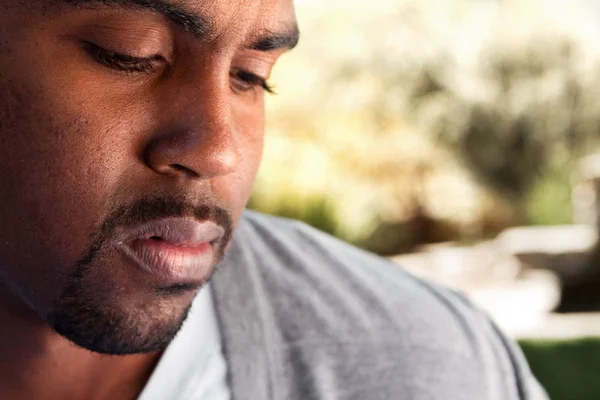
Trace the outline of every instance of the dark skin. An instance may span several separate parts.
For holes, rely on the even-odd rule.
[[[251,191],[262,152],[265,81],[279,56],[295,45],[297,32],[292,0],[174,0],[170,4],[147,1],[2,0],[0,23],[0,137],[0,205],[0,370],[0,399],[136,399],[166,346],[181,325],[200,285],[165,287],[159,280],[123,259],[111,245],[111,237],[125,226],[161,217],[188,216],[214,219],[234,232]],[[230,242],[231,235],[218,244],[213,265],[217,264]]]

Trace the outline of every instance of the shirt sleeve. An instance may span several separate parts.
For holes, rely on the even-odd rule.
[[[512,340],[508,338],[490,318],[486,315],[485,317],[490,325],[493,333],[500,348],[499,350],[506,353],[510,362],[513,376],[509,377],[508,381],[514,381],[516,385],[518,394],[520,400],[550,400],[546,392],[534,376],[520,347]]]

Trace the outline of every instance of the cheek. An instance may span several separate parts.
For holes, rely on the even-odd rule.
[[[38,83],[20,82],[12,86],[8,85],[0,97],[2,108],[0,119],[0,150],[5,155],[0,162],[0,178],[3,190],[0,195],[0,202],[4,205],[0,211],[4,229],[0,228],[0,241],[4,246],[1,254],[3,265],[11,266],[31,275],[38,269],[44,274],[53,272],[60,276],[60,267],[72,266],[86,250],[94,226],[98,221],[110,190],[112,178],[119,163],[119,154],[109,152],[97,139],[102,136],[90,134],[95,122],[91,113],[86,113],[85,107],[76,114],[62,100],[65,96],[53,95]]]
[[[240,170],[244,172],[243,181],[239,183],[242,186],[246,202],[250,195],[262,156],[264,140],[264,104],[258,113],[257,111],[253,116],[248,118],[253,124],[242,132],[239,139],[241,144],[240,161]]]
[[[248,141],[252,142],[248,144],[246,153],[241,156],[241,163],[243,166],[240,170],[241,175],[237,183],[242,195],[243,206],[245,206],[250,196],[255,180],[262,155],[263,147],[263,133],[260,134]]]
[[[264,134],[264,109],[259,107],[255,109],[253,113],[246,113],[242,119],[238,114],[238,122],[236,132],[239,158],[236,172],[218,179],[212,182],[212,187],[219,198],[231,201],[231,211],[236,220],[240,217],[251,194],[262,155]]]

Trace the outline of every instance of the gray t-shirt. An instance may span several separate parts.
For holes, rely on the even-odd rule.
[[[385,259],[358,249],[298,222],[246,212],[241,222],[232,245],[211,282],[227,371],[227,380],[232,400],[546,400],[547,396],[532,375],[520,349],[503,335],[489,319],[463,296],[453,291],[415,277]],[[176,353],[187,370],[163,371],[152,380],[168,382],[184,379],[179,374],[194,376],[196,348],[204,343],[186,340],[189,350]],[[202,398],[182,395],[174,391],[164,400],[189,400]],[[195,323],[190,319],[183,330],[191,330]],[[180,335],[171,345],[177,345]]]

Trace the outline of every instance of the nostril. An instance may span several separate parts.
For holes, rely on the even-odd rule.
[[[170,164],[169,167],[178,172],[185,173],[185,174],[190,176],[191,177],[196,177],[200,176],[194,171],[189,168],[186,167],[179,164]]]
[[[177,164],[171,164],[168,166],[176,170],[181,171],[188,171],[188,168],[185,167],[181,165]]]

